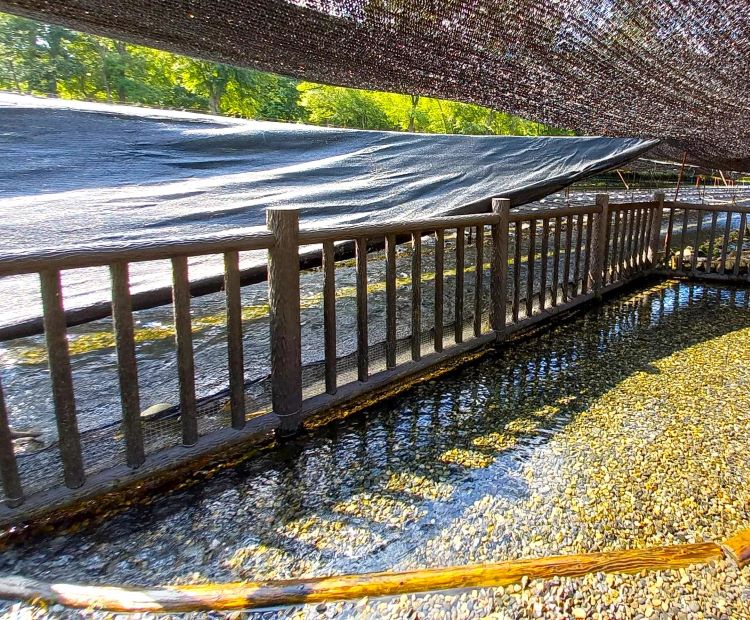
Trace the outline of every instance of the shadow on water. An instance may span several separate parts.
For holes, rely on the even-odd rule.
[[[666,283],[607,304],[551,331],[493,352],[482,361],[425,384],[359,414],[300,437],[268,453],[220,473],[207,482],[130,509],[105,522],[68,536],[25,543],[23,549],[9,550],[0,561],[0,570],[45,578],[149,584],[174,579],[225,581],[241,578],[285,577],[388,569],[431,540],[483,496],[492,495],[520,502],[529,494],[521,470],[528,458],[609,390],[638,371],[659,374],[654,362],[681,350],[750,325],[749,290],[681,283]],[[455,549],[456,564],[462,561],[462,549]]]

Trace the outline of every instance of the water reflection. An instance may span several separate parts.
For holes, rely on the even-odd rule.
[[[291,577],[494,560],[529,555],[630,546],[694,535],[690,527],[715,527],[727,518],[722,505],[702,514],[701,505],[710,498],[694,495],[693,484],[711,485],[711,480],[693,480],[683,490],[699,523],[660,516],[650,528],[653,491],[640,495],[653,482],[634,471],[613,489],[590,473],[599,471],[601,454],[579,438],[587,433],[604,441],[610,433],[625,440],[610,457],[625,463],[645,441],[657,451],[670,428],[681,429],[680,415],[694,425],[700,422],[647,392],[679,376],[661,376],[663,361],[750,326],[748,290],[668,282],[601,307],[571,323],[489,355],[485,360],[431,382],[355,417],[326,427],[214,477],[209,482],[130,510],[102,524],[70,536],[28,544],[0,557],[0,570],[48,579],[137,583]],[[731,494],[741,500],[748,491],[746,465],[735,445],[745,433],[717,437],[725,448]],[[637,498],[631,507],[610,504],[621,492]],[[615,465],[606,465],[604,475],[616,477]],[[750,420],[739,415],[736,429],[744,428]],[[642,382],[621,392],[621,385]],[[716,421],[706,420],[717,433]],[[722,385],[709,385],[720,394]]]

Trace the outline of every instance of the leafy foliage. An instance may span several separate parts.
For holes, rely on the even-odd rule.
[[[0,13],[0,89],[65,98],[137,104],[172,109],[186,109],[247,118],[299,122],[354,128],[441,133],[540,135],[565,133],[488,108],[412,95],[367,91],[301,82],[287,77],[200,60],[44,24],[32,20]]]

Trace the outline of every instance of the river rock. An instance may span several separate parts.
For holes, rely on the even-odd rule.
[[[163,412],[168,410],[174,406],[171,404],[162,402],[153,405],[142,411],[140,414],[141,419],[146,421],[155,419]]]

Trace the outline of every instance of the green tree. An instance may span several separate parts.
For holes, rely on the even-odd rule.
[[[315,124],[364,129],[374,129],[387,130],[396,128],[385,112],[378,104],[376,94],[366,91],[330,86],[320,85],[308,82],[302,82],[298,87],[301,94],[300,99],[300,104],[307,112],[307,119]]]
[[[28,80],[28,66],[33,60],[34,46],[30,44],[34,41],[37,29],[36,23],[22,18],[8,15],[0,14],[0,68],[0,86],[6,89],[22,92],[32,92]]]
[[[248,118],[287,121],[298,121],[352,128],[437,133],[536,135],[566,133],[480,106],[434,99],[418,94],[406,95],[320,85],[271,74],[191,58],[70,30],[0,13],[0,88],[30,94],[43,94],[68,98],[139,104],[170,109],[189,109]]]

